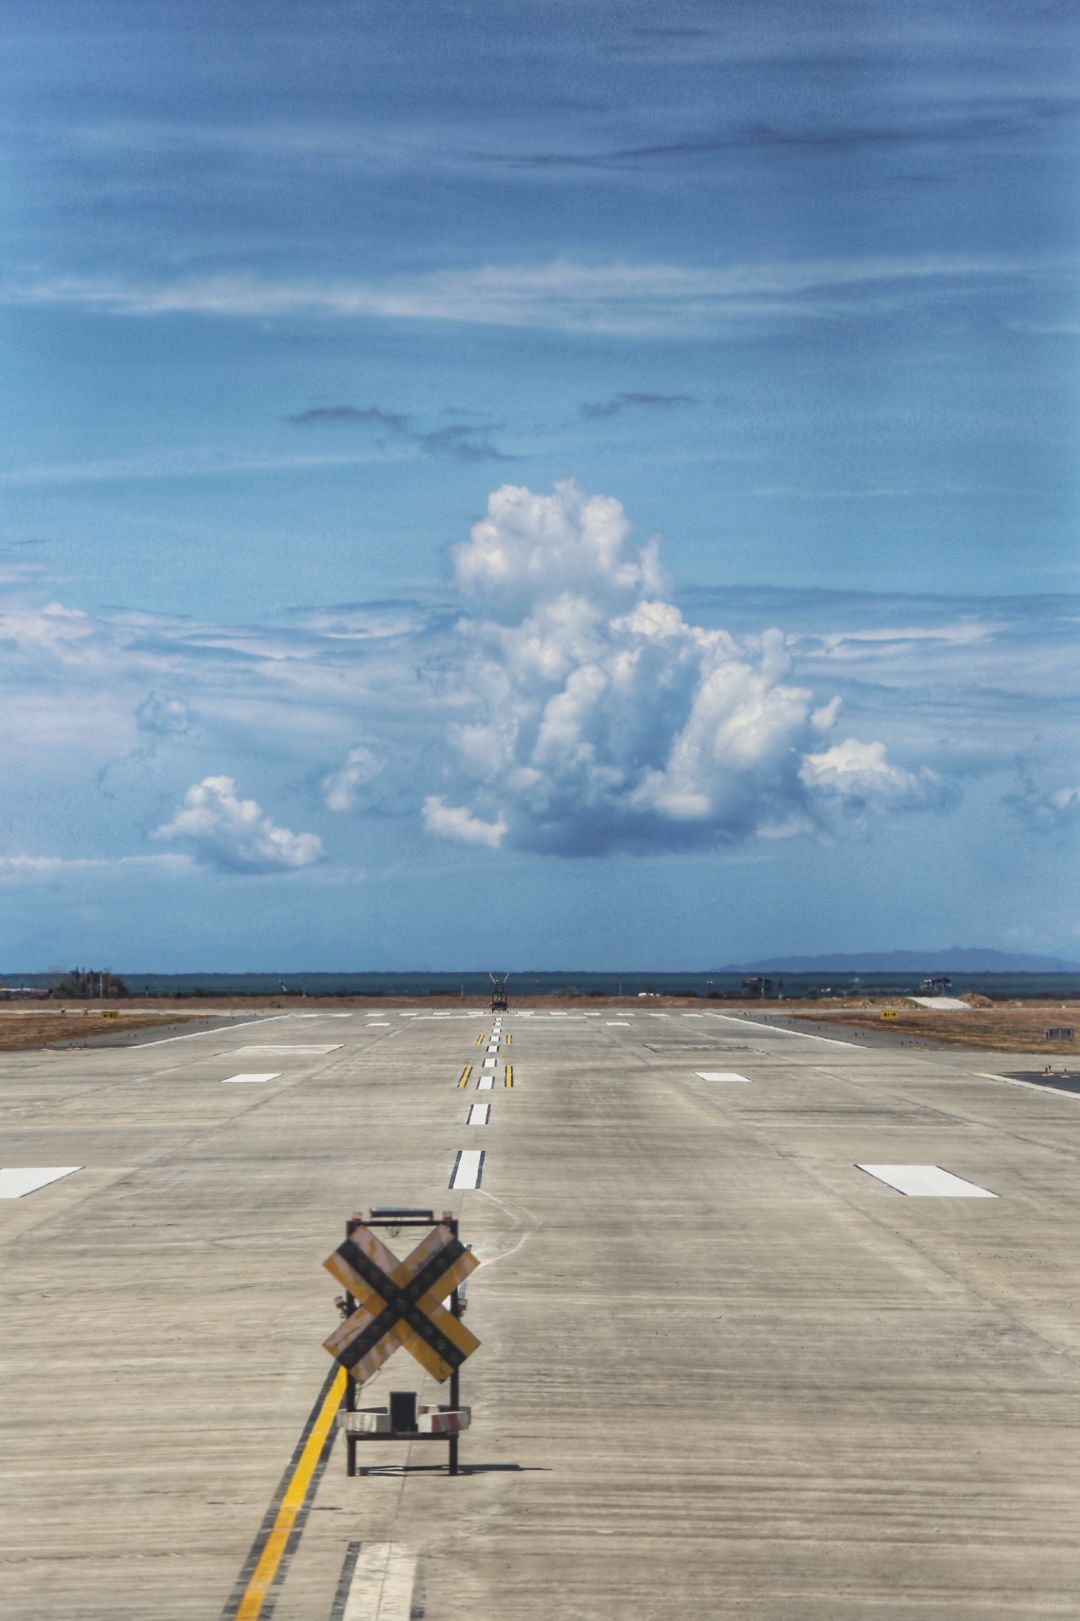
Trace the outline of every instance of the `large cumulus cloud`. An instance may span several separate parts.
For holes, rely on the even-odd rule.
[[[827,739],[840,705],[826,694],[823,701],[795,680],[785,638],[778,629],[744,640],[689,624],[668,599],[656,542],[638,543],[620,503],[564,482],[550,496],[507,485],[490,496],[487,516],[454,553],[455,582],[471,609],[458,638],[465,657],[461,677],[474,714],[453,733],[455,759],[442,792],[428,799],[424,823],[431,834],[464,842],[576,854],[718,847],[754,837],[783,837],[882,812],[924,808],[942,802],[943,788],[932,773],[895,764],[878,740]]]

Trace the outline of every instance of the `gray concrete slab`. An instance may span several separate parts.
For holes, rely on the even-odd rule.
[[[802,1618],[1054,1616],[1080,1611],[1077,1263],[1079,1113],[1075,1096],[987,1078],[1036,1069],[1028,1057],[831,1045],[723,1020],[553,1018],[507,1014],[495,1089],[478,1094],[477,1038],[491,1018],[281,1018],[264,1032],[274,1062],[238,1056],[264,1034],[223,1028],[172,1044],[0,1057],[0,1158],[6,1166],[83,1165],[76,1175],[0,1206],[4,1300],[0,1608],[5,1617],[163,1620],[221,1616],[331,1364],[318,1343],[336,1323],[333,1280],[320,1268],[352,1211],[399,1200],[457,1210],[484,1264],[471,1283],[468,1324],[484,1343],[462,1375],[474,1416],[457,1481],[435,1470],[439,1447],[370,1445],[370,1472],[350,1482],[334,1447],[275,1600],[275,1621],[329,1620],[350,1557],[360,1585],[390,1571],[361,1616],[517,1621],[676,1621],[691,1615]],[[858,1162],[936,1164],[997,1193],[996,1200],[908,1199],[856,1169]],[[401,1352],[364,1394],[376,1402],[392,1387],[444,1394]],[[481,1189],[448,1191],[456,1151],[484,1147]],[[261,1086],[223,1086],[228,1075],[265,1067],[279,1077]],[[749,1079],[737,1087],[705,1082],[695,1072],[735,1069]],[[479,1096],[493,1107],[482,1131],[465,1123]]]

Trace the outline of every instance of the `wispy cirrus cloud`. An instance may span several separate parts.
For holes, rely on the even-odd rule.
[[[477,422],[468,425],[457,423],[430,430],[418,427],[412,415],[388,411],[376,406],[356,407],[346,403],[312,408],[288,415],[283,419],[291,425],[303,427],[355,427],[382,430],[416,447],[421,453],[434,459],[464,462],[511,461],[519,459],[498,448],[489,437],[498,424]]]
[[[156,873],[167,876],[180,876],[191,873],[193,863],[189,856],[176,854],[156,855],[131,855],[111,858],[46,856],[22,854],[0,856],[0,883],[48,881],[71,876],[107,877],[111,875],[149,875]]]
[[[1008,284],[1037,273],[1048,277],[1069,267],[999,255],[926,255],[790,260],[699,267],[668,263],[582,263],[563,261],[534,265],[494,265],[372,280],[275,281],[255,276],[222,276],[151,282],[119,277],[65,277],[10,283],[0,291],[0,302],[33,306],[64,306],[129,317],[193,316],[220,319],[290,318],[415,321],[646,335],[738,329],[761,322],[855,313],[874,294],[909,298],[947,286]]]
[[[684,394],[666,394],[643,392],[620,392],[601,402],[583,402],[580,407],[581,416],[591,420],[610,418],[621,414],[629,409],[661,410],[700,403],[695,396]]]

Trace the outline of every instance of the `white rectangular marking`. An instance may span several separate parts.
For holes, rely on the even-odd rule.
[[[271,1055],[298,1055],[302,1056],[323,1055],[340,1049],[342,1044],[300,1045],[251,1045],[233,1049],[230,1056]]]
[[[389,1028],[390,1026],[388,1021],[373,1021],[369,1020],[368,1024],[364,1027],[369,1029],[380,1028]]]
[[[908,1165],[858,1164],[856,1167],[890,1186],[902,1194],[919,1197],[963,1197],[998,1198],[996,1194],[934,1165]]]
[[[625,1020],[609,1020],[604,1022],[608,1026],[628,1026],[629,1021]]]
[[[341,1621],[408,1621],[412,1611],[417,1558],[402,1546],[390,1543],[372,1543],[364,1547],[356,1563]]]
[[[482,1068],[487,1069],[493,1069],[497,1067],[497,1060],[494,1058],[485,1057],[482,1063]]]
[[[493,1090],[495,1077],[491,1072],[479,1075],[477,1083],[477,1090]]]
[[[750,1078],[736,1072],[695,1072],[698,1077],[707,1082],[740,1083],[750,1083]]]
[[[461,1150],[458,1154],[449,1184],[450,1189],[477,1189],[481,1184],[485,1154],[483,1150]]]
[[[21,1198],[41,1188],[81,1170],[81,1166],[68,1167],[33,1167],[0,1169],[0,1198],[7,1199]]]
[[[470,1107],[466,1124],[473,1125],[485,1125],[489,1124],[491,1104],[475,1104]]]
[[[242,1073],[224,1079],[221,1084],[254,1084],[265,1083],[278,1077],[279,1071],[269,1073]]]

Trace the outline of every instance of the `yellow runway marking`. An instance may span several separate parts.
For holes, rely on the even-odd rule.
[[[476,1045],[481,1045],[485,1039],[483,1033],[480,1033],[476,1038]]]
[[[508,1065],[506,1068],[504,1078],[506,1087],[511,1088],[513,1087],[513,1067]]]
[[[507,1044],[512,1044],[513,1038],[512,1034],[507,1034],[506,1038]]]
[[[235,1614],[236,1621],[257,1621],[276,1576],[298,1516],[302,1508],[345,1390],[348,1375],[340,1368],[327,1394],[287,1487],[269,1535]]]
[[[473,1065],[466,1065],[458,1082],[459,1089],[463,1089],[468,1085],[469,1079],[472,1073]]]

